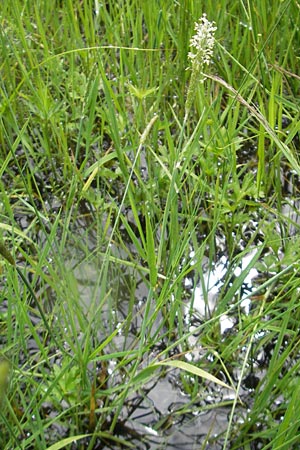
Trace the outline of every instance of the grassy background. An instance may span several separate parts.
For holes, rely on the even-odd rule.
[[[93,449],[119,441],[121,448],[131,445],[119,429],[124,425],[124,406],[132,396],[142,392],[148,381],[162,376],[158,362],[177,352],[190,351],[190,325],[184,317],[186,303],[193,309],[193,299],[184,287],[185,277],[203,281],[202,262],[206,257],[208,273],[223,253],[228,257],[227,271],[217,307],[209,319],[199,324],[197,330],[203,355],[194,365],[238,388],[261,352],[273,348],[257,387],[238,410],[239,396],[227,406],[231,415],[222,448],[274,448],[288,449],[299,443],[296,408],[299,395],[298,291],[299,287],[297,203],[299,128],[299,6],[296,1],[274,2],[177,1],[105,1],[80,0],[23,2],[2,0],[0,8],[0,140],[1,176],[0,231],[2,241],[12,254],[18,269],[3,260],[1,264],[1,356],[9,361],[10,371],[6,376],[7,365],[2,362],[0,438],[1,448],[43,449],[68,447],[63,437],[85,436],[77,448]],[[187,54],[195,23],[203,13],[218,26],[211,76],[198,90],[187,123],[183,123],[189,78]],[[260,269],[262,279],[253,300],[253,310],[247,317],[239,307],[242,283],[252,266]],[[207,382],[181,370],[178,375],[191,403],[177,415],[199,410],[199,392],[205,392]],[[219,316],[233,311],[237,321],[232,334],[225,339],[219,328]],[[245,271],[233,279],[233,274],[246,254],[257,251]],[[293,190],[286,196],[287,176],[292,177]],[[288,203],[294,215],[284,215],[282,207]],[[234,421],[236,411],[244,417]]]

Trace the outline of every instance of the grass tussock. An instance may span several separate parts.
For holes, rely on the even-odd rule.
[[[0,199],[0,405],[0,448],[5,449],[91,449],[143,448],[150,443],[156,448],[166,448],[178,432],[187,433],[187,423],[200,420],[201,414],[214,414],[202,440],[196,435],[189,445],[204,448],[243,449],[288,449],[300,446],[298,409],[299,397],[299,218],[299,76],[297,72],[299,33],[299,4],[294,0],[273,4],[266,2],[216,2],[174,1],[32,1],[2,1],[0,8]],[[170,383],[184,399],[165,410],[150,397],[153,389],[162,382],[160,397]],[[226,418],[222,430],[214,428],[215,418],[223,412]],[[232,321],[228,331],[221,330],[224,319]]]

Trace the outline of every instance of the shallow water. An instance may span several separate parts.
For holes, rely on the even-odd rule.
[[[189,396],[182,387],[179,374],[176,370],[172,370],[165,377],[156,379],[152,386],[145,386],[143,397],[136,408],[126,418],[126,407],[122,414],[126,427],[141,436],[139,441],[130,432],[126,439],[135,443],[137,449],[166,449],[170,450],[181,449],[205,448],[215,450],[223,449],[223,437],[215,438],[227,430],[233,396],[232,392],[223,388],[207,385],[203,394],[199,396],[199,403],[191,405],[190,413],[186,412],[189,404]],[[220,259],[210,265],[208,259],[203,259],[201,267],[197,266],[194,253],[192,250],[190,256],[191,265],[195,265],[195,273],[202,271],[202,276],[193,279],[187,278],[184,282],[185,291],[189,293],[193,306],[193,313],[199,321],[205,322],[211,318],[218,307],[220,293],[223,289],[230,262],[223,251]],[[245,344],[241,349],[233,375],[236,382],[242,375],[243,379],[239,394],[244,403],[235,408],[235,421],[244,421],[252,402],[252,395],[256,386],[265,373],[265,362],[269,358],[267,349],[261,351],[261,354],[250,360],[245,373],[241,374],[241,367],[248,348]],[[238,266],[230,269],[235,277],[240,277],[243,273],[243,282],[233,294],[237,295],[240,311],[251,316],[253,294],[257,294],[259,283],[260,273],[256,268],[251,266],[252,260],[256,258],[257,248],[248,251],[240,261]],[[82,261],[73,272],[77,281],[83,307],[87,314],[95,307],[90,303],[97,300],[100,288],[98,279],[99,267],[95,267],[94,262]],[[206,353],[197,335],[193,336],[193,329],[197,329],[190,315],[190,304],[186,302],[185,309],[187,331],[191,334],[189,338],[190,351],[186,356],[187,360],[194,363]],[[237,333],[237,310],[229,305],[228,311],[219,317],[220,336],[225,340],[231,335]],[[124,284],[119,284],[114,296],[118,299],[114,313],[116,323],[122,323],[126,317],[130,296]],[[136,317],[133,329],[138,331],[143,319],[143,308],[147,294],[147,287],[141,282],[136,290],[134,313]],[[292,219],[290,232],[292,236],[297,230],[298,217],[293,206],[284,205],[282,213]],[[127,345],[133,344],[137,336],[129,331],[125,338],[120,330],[114,344],[123,350],[125,340]],[[103,320],[109,323],[112,312],[103,309]],[[255,336],[258,342],[266,336],[262,331]],[[129,276],[137,276],[124,266],[124,271]],[[248,227],[254,229],[258,224],[253,220]],[[222,250],[223,242],[221,237],[217,245]],[[156,320],[158,327],[160,319]],[[75,255],[73,262],[77,260]],[[229,282],[227,289],[231,287]]]
[[[152,385],[147,385],[129,401],[139,401],[136,407],[129,411],[126,404],[122,411],[122,425],[126,425],[128,433],[123,428],[121,436],[134,443],[136,449],[148,449],[189,450],[203,448],[218,450],[223,447],[223,437],[213,439],[224,432],[227,428],[233,397],[232,393],[225,389],[207,383],[202,384],[198,402],[190,403],[190,397],[184,388],[179,371],[173,370],[163,377],[159,375]],[[219,305],[220,298],[233,284],[226,279],[229,269],[233,277],[238,277],[245,271],[243,282],[232,295],[238,297],[239,311],[236,307],[236,301],[228,305],[226,312],[221,314],[216,321],[221,338],[224,342],[238,333],[238,316],[240,312],[251,318],[252,308],[256,307],[256,301],[253,297],[261,283],[261,272],[254,268],[247,269],[256,255],[256,249],[251,250],[243,256],[238,266],[232,268],[227,255],[223,236],[218,236],[216,242],[219,258],[212,263],[205,257],[199,265],[192,249],[190,255],[190,263],[193,268],[193,277],[184,280],[184,294],[186,299],[183,307],[186,323],[186,332],[190,334],[188,341],[190,350],[186,355],[186,360],[196,363],[207,358],[207,347],[202,342],[198,331],[199,325],[209,321],[214,315]],[[114,271],[112,262],[110,269],[108,289],[111,291],[112,302],[103,305],[101,312],[103,327],[97,334],[100,343],[103,339],[106,329],[110,334],[113,327],[123,323],[129,313],[132,296],[126,278],[134,278],[136,282],[133,312],[134,317],[125,335],[121,330],[114,340],[114,347],[121,350],[137,345],[136,340],[143,318],[143,313],[148,291],[136,271],[125,266],[121,268],[122,276],[119,271]],[[65,263],[78,294],[79,305],[85,313],[87,320],[93,320],[93,316],[98,307],[102,292],[100,273],[103,261],[100,256],[89,260],[75,247],[71,246],[66,249]],[[242,384],[239,394],[244,403],[236,408],[236,421],[244,421],[251,407],[254,390],[265,372],[273,348],[262,348],[260,353],[249,360],[246,371],[242,376]],[[288,196],[281,212],[290,223],[285,238],[295,237],[297,246],[299,229],[299,201]],[[244,241],[240,243],[240,251],[243,251],[252,234],[259,225],[259,217],[254,217],[243,227]],[[245,343],[236,359],[236,365],[231,373],[235,382],[241,377],[241,367],[248,347]],[[78,235],[87,240],[88,250],[93,251],[97,238],[93,232],[89,235],[81,235],[85,224],[81,222],[78,226]],[[125,260],[128,256],[112,246],[112,252]],[[258,343],[264,339],[266,332],[261,331],[254,337]],[[20,215],[20,220],[26,230],[30,221]],[[259,261],[263,266],[268,255],[264,253]],[[159,327],[163,319],[159,314],[155,326]],[[154,359],[161,349],[156,348],[150,358]],[[36,343],[32,339],[32,353],[37,352]],[[272,266],[266,268],[269,277],[273,275]],[[289,184],[288,189],[290,194],[294,192]],[[279,258],[285,254],[279,249]],[[113,446],[105,447],[98,447],[113,450]],[[0,306],[6,310],[5,301]],[[140,437],[136,439],[133,432],[137,433]],[[209,355],[213,363],[214,354]],[[113,371],[113,360],[109,369]],[[271,221],[276,217],[273,213]],[[268,256],[272,257],[271,249]],[[190,312],[192,301],[192,315]],[[212,439],[206,444],[208,438]]]

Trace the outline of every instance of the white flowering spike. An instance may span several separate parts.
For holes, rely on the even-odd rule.
[[[206,78],[203,72],[204,70],[204,66],[208,66],[210,64],[215,40],[214,34],[217,28],[214,26],[214,22],[207,21],[206,14],[204,14],[199,21],[195,23],[195,34],[190,41],[190,47],[191,51],[187,54],[191,63],[191,68],[192,72],[187,97],[185,108],[187,116],[192,104],[193,98],[194,98],[198,82],[203,83]]]

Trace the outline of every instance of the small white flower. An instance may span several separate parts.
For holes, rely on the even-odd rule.
[[[191,38],[190,43],[191,50],[195,50],[190,52],[189,52],[188,56],[191,61],[192,65],[192,70],[195,63],[198,66],[209,65],[213,54],[213,49],[215,41],[214,34],[217,28],[214,26],[214,22],[209,22],[206,17],[206,14],[203,14],[202,18],[197,22],[195,24],[195,28],[196,34]]]
[[[217,28],[214,26],[214,22],[208,21],[205,13],[199,20],[199,21],[195,23],[195,35],[190,40],[190,47],[191,51],[188,53],[188,57],[191,63],[191,67],[192,73],[187,95],[185,110],[186,110],[185,117],[187,117],[195,95],[198,82],[203,83],[206,78],[203,72],[205,64],[207,66],[210,64],[213,53],[213,49],[215,41],[214,34]]]

